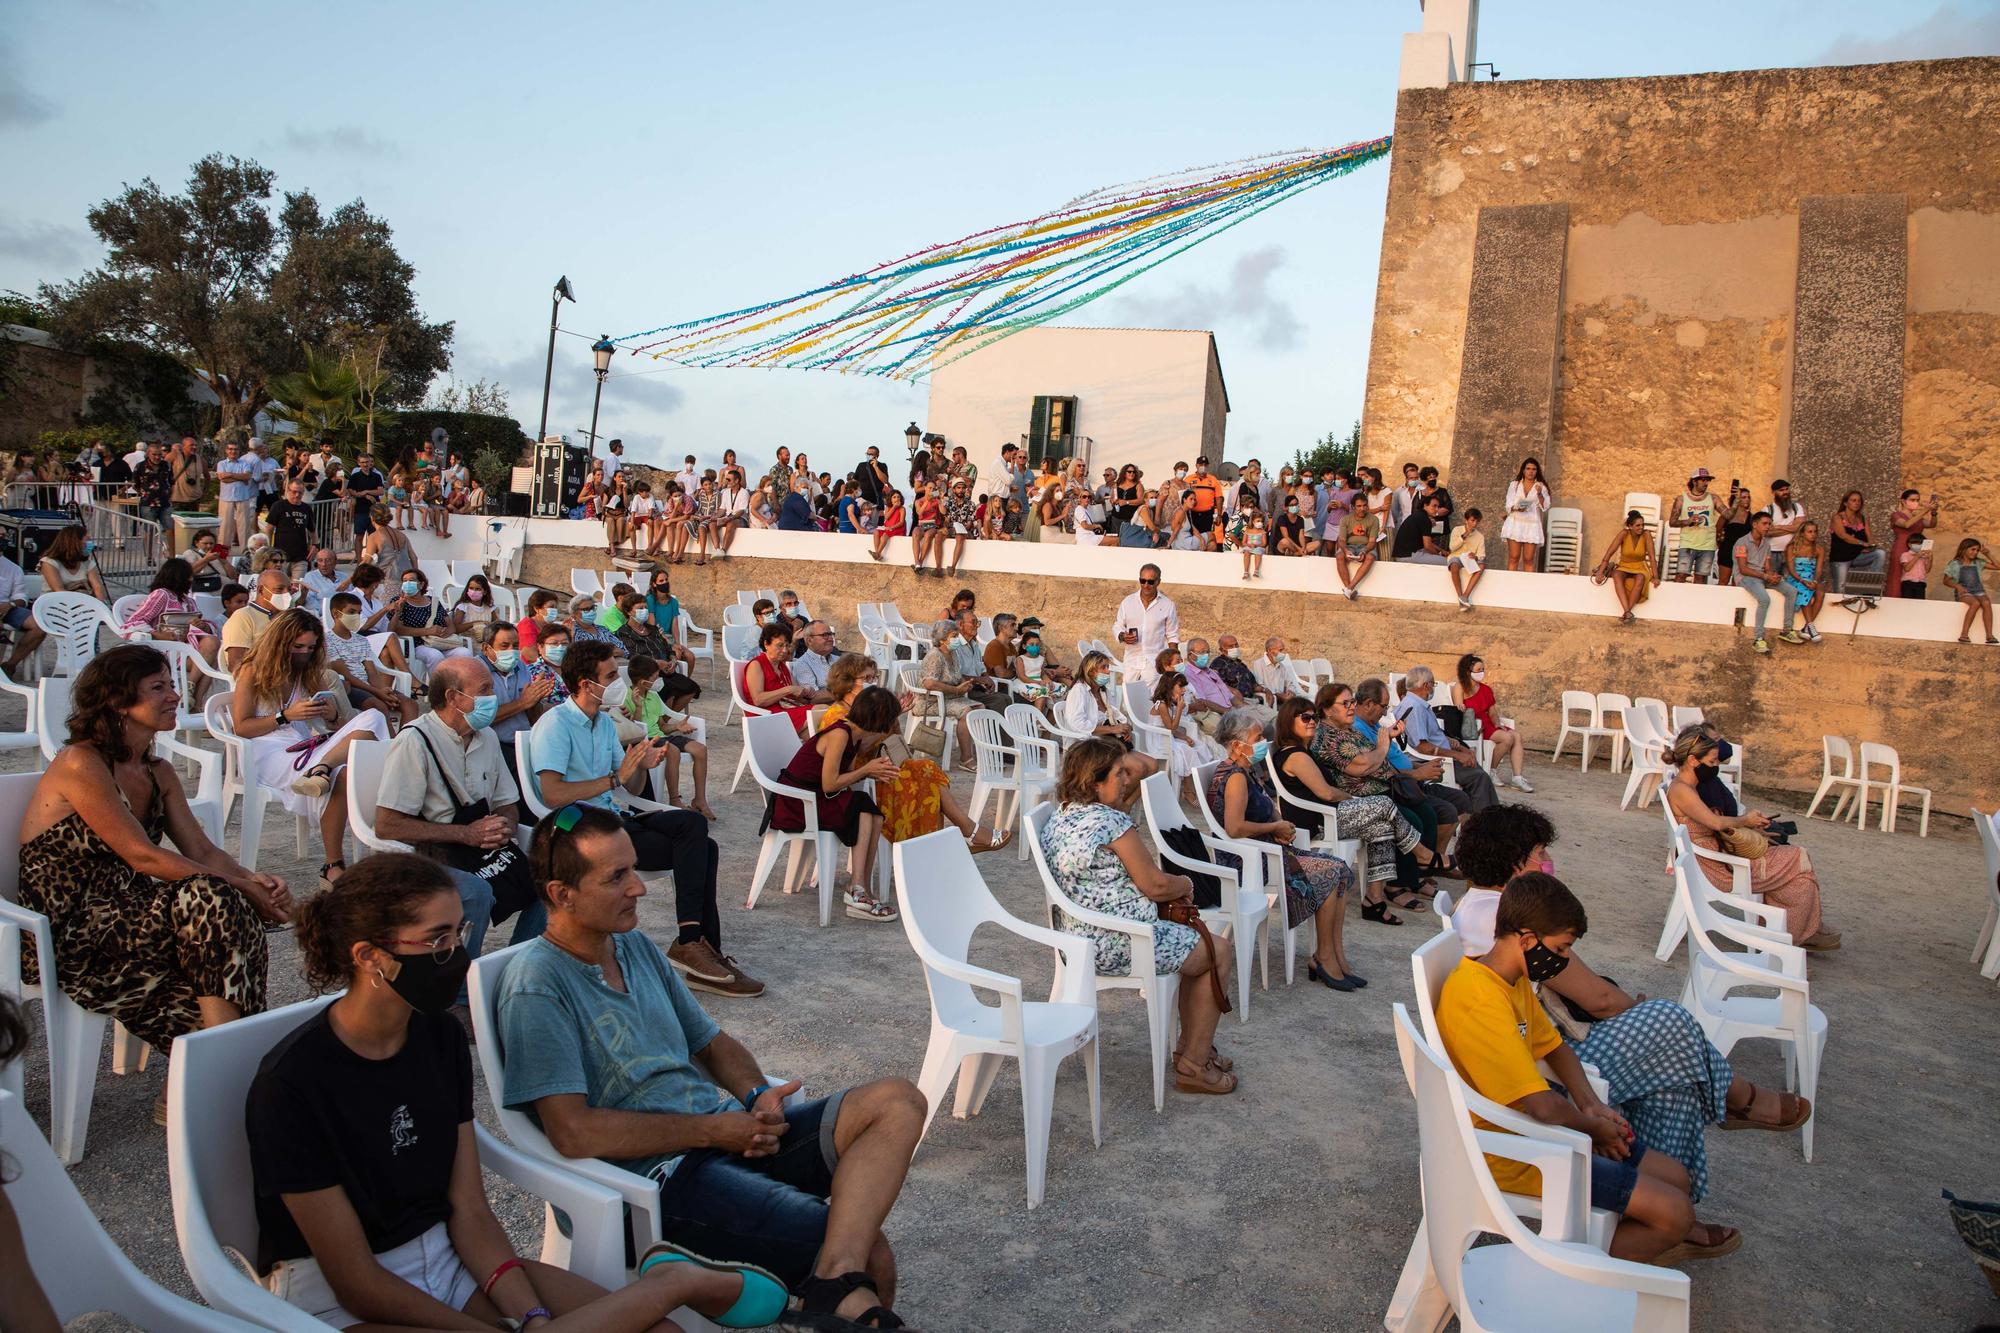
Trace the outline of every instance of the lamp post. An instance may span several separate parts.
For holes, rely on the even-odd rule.
[[[908,452],[913,456],[923,433],[913,421],[905,430]]]
[[[606,335],[602,335],[592,346],[596,384],[593,401],[593,411],[589,433],[589,452],[594,457],[596,428],[603,384],[607,376],[610,363],[616,348]]]
[[[552,308],[544,388],[540,420],[536,438],[537,443],[545,438],[559,307],[563,300],[576,301],[566,275],[560,277],[553,290]]]

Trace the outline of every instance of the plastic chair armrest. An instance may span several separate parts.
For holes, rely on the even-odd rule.
[[[600,1282],[621,1278],[625,1272],[624,1254],[625,1244],[624,1200],[619,1192],[514,1148],[480,1126],[474,1125],[482,1167],[563,1211],[571,1222],[570,1270]]]
[[[1590,1218],[1588,1197],[1589,1149],[1523,1135],[1475,1129],[1475,1137],[1484,1152],[1539,1169],[1541,1176],[1541,1235],[1550,1240],[1587,1244]],[[1582,1139],[1575,1131],[1561,1130],[1563,1134]]]
[[[175,739],[169,734],[162,733],[155,737],[155,746],[167,756],[183,758],[196,765],[196,789],[189,798],[190,802],[221,802],[223,775],[221,767],[222,753],[215,751],[202,750]]]

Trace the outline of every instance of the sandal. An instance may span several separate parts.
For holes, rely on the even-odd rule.
[[[1175,1062],[1175,1087],[1177,1091],[1194,1095],[1227,1095],[1233,1093],[1238,1085],[1237,1076],[1232,1073],[1219,1070],[1205,1064],[1193,1073],[1185,1072],[1179,1059]]]
[[[1225,1057],[1221,1057],[1215,1047],[1211,1043],[1206,1062],[1207,1067],[1216,1071],[1226,1073],[1233,1070],[1233,1061]],[[1173,1058],[1177,1062],[1183,1058],[1183,1052],[1177,1049],[1173,1053]]]
[[[1361,906],[1361,915],[1364,919],[1385,925],[1398,926],[1403,924],[1403,919],[1391,913],[1387,900],[1365,903]]]
[[[332,770],[327,764],[314,764],[303,775],[292,782],[290,788],[293,792],[312,798],[326,797],[330,792],[332,785]]]
[[[1721,1128],[1725,1131],[1748,1130],[1762,1130],[1786,1132],[1799,1128],[1810,1118],[1812,1110],[1809,1100],[1794,1093],[1778,1090],[1773,1092],[1778,1100],[1779,1120],[1764,1120],[1754,1118],[1751,1113],[1757,1104],[1757,1098],[1767,1090],[1753,1083],[1751,1100],[1741,1111],[1727,1110]]]
[[[899,1329],[907,1327],[895,1313],[878,1303],[852,1319],[835,1313],[837,1307],[854,1291],[875,1292],[874,1280],[864,1272],[854,1271],[832,1278],[810,1276],[798,1285],[799,1305],[797,1309],[780,1313],[777,1317],[778,1327],[824,1333],[863,1333],[872,1329]]]
[[[976,833],[967,840],[969,848],[974,854],[982,853],[1001,849],[1009,845],[1013,836],[1012,829],[996,829],[989,833]]]
[[[723,1313],[710,1316],[715,1323],[724,1327],[756,1328],[770,1325],[782,1314],[789,1301],[789,1292],[782,1282],[769,1272],[752,1264],[710,1259],[668,1241],[660,1241],[648,1248],[637,1267],[641,1275],[662,1264],[685,1263],[711,1270],[738,1274],[742,1281],[742,1289],[734,1303]]]
[[[1718,1258],[1736,1251],[1741,1246],[1742,1236],[1736,1228],[1698,1222],[1697,1226],[1705,1228],[1712,1239],[1706,1243],[1683,1240],[1651,1261],[1655,1266],[1666,1266],[1698,1259]]]
[[[343,860],[335,860],[323,864],[320,868],[318,879],[318,889],[322,892],[329,891],[337,881],[328,875],[329,870],[339,870],[344,871],[346,868]]]
[[[842,894],[847,917],[876,922],[894,922],[900,918],[896,908],[871,896],[850,892]]]
[[[1430,910],[1432,901],[1416,891],[1401,890],[1401,897],[1393,897],[1389,900],[1398,908],[1411,913],[1420,915]],[[1402,901],[1406,897],[1410,901]]]

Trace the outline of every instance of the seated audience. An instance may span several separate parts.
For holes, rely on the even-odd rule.
[[[1048,713],[1054,705],[1060,704],[1068,688],[1057,676],[1067,677],[1069,673],[1048,659],[1046,646],[1038,629],[1022,629],[1017,641],[1017,651],[1012,659],[1016,699],[1028,702]]]
[[[1967,644],[1975,617],[1981,618],[1986,645],[2000,643],[1994,636],[1992,601],[1983,581],[1988,562],[1983,553],[1983,545],[1977,538],[1967,537],[1960,541],[1953,559],[1946,564],[1943,571],[1945,586],[1951,590],[1956,600],[1966,608],[1958,642]],[[1807,632],[1817,641],[1818,637],[1808,617]]]
[[[1683,728],[1663,757],[1676,773],[1666,792],[1675,821],[1687,827],[1691,841],[1702,847],[1748,857],[1750,864],[1750,888],[1766,903],[1784,908],[1791,942],[1810,951],[1831,951],[1840,948],[1841,935],[1824,927],[1820,887],[1809,853],[1802,846],[1770,844],[1767,838],[1737,839],[1736,829],[1763,830],[1770,822],[1769,817],[1751,809],[1732,816],[1720,815],[1702,797],[1697,784],[1719,767],[1721,739],[1712,727],[1700,724]],[[1728,893],[1733,883],[1732,867],[1703,858],[1696,859],[1713,886]],[[1765,846],[1751,856],[1757,842]]]
[[[1231,1062],[1220,1055],[1213,1043],[1222,1009],[1216,996],[1228,994],[1233,962],[1226,926],[1206,948],[1194,927],[1159,917],[1159,904],[1178,902],[1193,906],[1193,883],[1187,876],[1164,872],[1127,812],[1138,790],[1122,749],[1110,740],[1098,738],[1074,743],[1064,757],[1056,797],[1059,806],[1045,826],[1041,839],[1050,874],[1065,896],[1081,908],[1152,925],[1152,957],[1142,963],[1159,976],[1179,974],[1179,1045],[1173,1053],[1176,1090],[1193,1094],[1229,1094],[1239,1085]],[[1058,909],[1062,930],[1093,941],[1098,975],[1127,977],[1133,973],[1132,938],[1121,932],[1083,922]]]
[[[27,594],[25,573],[17,563],[0,553],[0,617],[16,636],[10,653],[0,668],[10,673],[25,659],[33,658],[46,636],[32,618],[32,600]]]
[[[1260,717],[1266,722],[1275,718],[1276,702],[1267,698],[1250,664],[1242,660],[1243,655],[1237,635],[1224,633],[1217,638],[1218,656],[1211,662],[1216,674],[1238,697],[1240,706],[1260,710]]]
[[[1469,612],[1473,609],[1471,595],[1483,574],[1486,563],[1486,536],[1481,527],[1482,513],[1477,507],[1469,507],[1465,512],[1462,525],[1453,531],[1446,564],[1461,610]]]
[[[1460,1075],[1481,1095],[1539,1121],[1579,1131],[1592,1141],[1589,1205],[1619,1215],[1609,1250],[1614,1257],[1663,1265],[1727,1254],[1741,1245],[1739,1231],[1695,1220],[1688,1170],[1667,1152],[1652,1152],[1622,1115],[1598,1099],[1575,1052],[1561,1039],[1535,997],[1532,980],[1562,970],[1572,944],[1588,928],[1584,908],[1554,876],[1532,871],[1510,880],[1497,905],[1493,945],[1481,958],[1464,958],[1445,982],[1435,1007],[1439,1037]],[[1538,1169],[1490,1153],[1486,1159],[1495,1184],[1504,1192],[1538,1196],[1542,1187]],[[1545,1059],[1568,1095],[1551,1088],[1535,1065]]]
[[[682,1251],[656,1245],[640,1258],[638,1279],[611,1294],[560,1267],[520,1259],[488,1203],[474,1135],[473,1072],[465,1033],[445,1012],[470,967],[467,922],[443,868],[423,857],[388,853],[365,859],[340,885],[301,905],[299,940],[310,984],[341,995],[267,1053],[250,1088],[245,1115],[259,1238],[256,1267],[269,1289],[326,1324],[383,1328],[587,1328],[611,1331],[660,1329],[669,1312],[685,1304],[724,1322],[774,1320],[786,1301],[782,1286],[751,1267],[692,1260]]]
[[[428,575],[413,567],[402,574],[396,595],[378,608],[361,626],[364,633],[388,632],[393,636],[387,643],[397,648],[396,660],[405,660],[413,675],[422,682],[449,651],[463,651],[462,642],[453,636],[450,614],[440,601],[430,595]]]
[[[894,733],[901,708],[893,694],[879,686],[861,690],[840,716],[803,741],[781,775],[785,782],[814,791],[818,829],[833,833],[852,852],[851,869],[836,874],[836,887],[842,887],[847,916],[884,923],[898,919],[896,907],[877,898],[872,890],[876,846],[882,823],[881,809],[861,784],[871,780],[886,783],[898,777],[897,764],[878,753],[882,741]],[[781,794],[772,801],[771,825],[781,831],[800,832],[806,827],[802,800]]]
[[[1168,732],[1168,752],[1164,760],[1175,782],[1190,784],[1195,769],[1203,763],[1220,758],[1220,752],[1213,742],[1198,734],[1191,740],[1183,722],[1191,719],[1187,679],[1179,671],[1170,667],[1162,671],[1155,682],[1151,697],[1150,722]],[[1185,795],[1193,796],[1191,785],[1186,785]]]
[[[678,936],[666,956],[694,988],[734,998],[759,996],[765,987],[722,951],[715,883],[719,852],[702,815],[682,808],[627,813],[613,794],[621,788],[635,796],[669,744],[665,739],[642,738],[625,747],[619,744],[614,717],[630,691],[607,644],[586,641],[570,648],[560,664],[569,699],[547,709],[530,734],[537,786],[543,807],[559,813],[570,804],[586,804],[618,815],[636,850],[640,870],[674,872]]]
[[[1013,698],[986,668],[979,641],[979,616],[969,601],[963,608],[954,612],[951,619],[957,634],[947,642],[953,659],[962,679],[972,684],[968,697],[978,706],[1002,712]]]
[[[663,628],[655,621],[644,595],[634,591],[617,598],[622,624],[613,632],[629,657],[646,656],[661,662],[672,663],[677,661],[672,643]]]
[[[1275,708],[1287,698],[1306,695],[1306,691],[1288,652],[1285,640],[1277,635],[1267,639],[1264,653],[1257,661],[1253,669],[1260,692],[1265,701]]]
[[[1496,696],[1485,680],[1486,668],[1482,658],[1468,653],[1460,657],[1456,667],[1456,704],[1476,721],[1480,739],[1493,743],[1492,758],[1495,766],[1504,761],[1512,765],[1515,772],[1508,785],[1527,794],[1535,790],[1525,777],[1525,749],[1519,730],[1512,726],[1503,726],[1495,714]]]
[[[933,625],[931,632],[933,647],[918,668],[920,689],[940,695],[943,711],[943,723],[955,729],[957,750],[961,767],[970,770],[973,766],[974,748],[970,731],[964,719],[972,710],[985,706],[973,697],[977,684],[963,675],[953,648],[960,634],[956,622],[941,620]],[[940,721],[931,700],[925,700],[918,710],[924,725],[938,725]]]
[[[637,928],[637,901],[646,891],[626,828],[608,810],[561,810],[538,825],[530,857],[549,910],[549,930],[511,963],[499,985],[498,1024],[508,1057],[505,1085],[495,1098],[534,1117],[558,1151],[571,1158],[600,1157],[659,1182],[662,1239],[724,1264],[751,1265],[777,1276],[800,1301],[799,1325],[835,1329],[895,1328],[895,1260],[882,1231],[926,1122],[924,1098],[907,1079],[881,1079],[791,1108],[783,1102],[801,1083],[771,1084],[751,1052],[708,1017],[655,944]]]
[[[110,600],[94,558],[96,543],[88,538],[84,524],[74,523],[62,528],[46,549],[38,568],[48,592],[82,592],[106,603]]]
[[[664,771],[664,789],[670,806],[691,808],[713,823],[717,819],[707,800],[708,748],[696,735],[696,727],[687,710],[700,691],[692,679],[664,671],[659,660],[641,655],[629,659],[627,674],[631,692],[624,709],[625,716],[645,726],[646,737],[664,739],[668,745],[660,752]],[[692,800],[684,803],[680,797],[679,766],[684,753],[692,766]],[[669,683],[675,688],[669,698]]]
[[[1018,618],[1009,613],[999,612],[992,617],[993,638],[985,644],[981,652],[982,663],[987,675],[997,680],[1012,680],[1017,678],[1014,664],[1020,650]]]
[[[34,948],[22,951],[22,983],[56,985],[87,1012],[110,1015],[165,1058],[177,1036],[264,1009],[267,961],[264,924],[288,921],[294,900],[278,877],[248,871],[211,842],[192,811],[172,764],[150,754],[155,736],[174,733],[179,702],[165,657],[147,645],[125,643],[103,651],[73,681],[67,742],[38,779],[18,832],[19,904],[48,918],[59,975],[42,978]],[[153,1114],[164,1123],[164,1089]]]
[[[786,714],[795,729],[804,729],[814,694],[810,687],[797,683],[792,676],[792,638],[790,629],[780,622],[764,623],[758,637],[760,651],[742,667],[742,696],[757,709]]]
[[[538,589],[528,596],[524,609],[525,613],[516,625],[520,650],[524,659],[532,664],[540,659],[540,633],[549,626],[561,623],[561,610],[557,593],[544,589]]]
[[[1444,566],[1448,558],[1447,507],[1441,496],[1433,495],[1419,501],[1411,514],[1397,528],[1391,552],[1393,560]]]
[[[1078,669],[1077,682],[1067,691],[1062,704],[1060,724],[1068,732],[1111,738],[1127,748],[1127,764],[1133,769],[1135,784],[1159,769],[1157,761],[1134,749],[1133,729],[1117,703],[1112,688],[1111,661],[1104,653],[1093,651],[1085,656]]]
[[[280,612],[236,670],[231,705],[233,730],[248,743],[249,762],[255,771],[244,778],[259,783],[287,812],[318,820],[326,861],[320,868],[320,880],[331,884],[345,868],[340,856],[347,825],[346,762],[348,746],[356,736],[389,737],[386,714],[369,708],[355,712],[341,678],[328,668],[324,626],[301,609]]]
[[[450,612],[449,624],[453,633],[476,642],[480,631],[486,626],[500,621],[501,613],[495,604],[490,584],[485,574],[474,574],[468,578]]]
[[[672,661],[679,664],[681,670],[692,671],[695,661],[693,655],[679,640],[678,622],[681,616],[681,607],[671,588],[670,573],[662,567],[651,574],[646,600],[651,620],[672,646]],[[670,659],[661,657],[663,663]]]
[[[1727,1059],[1709,1042],[1694,1015],[1672,1000],[1635,998],[1591,969],[1573,949],[1555,973],[1533,982],[1562,1028],[1588,1030],[1576,1044],[1578,1057],[1608,1083],[1610,1101],[1649,1146],[1675,1157],[1688,1171],[1694,1203],[1706,1196],[1708,1177],[1704,1132],[1711,1123],[1730,1129],[1792,1130],[1810,1115],[1810,1103],[1794,1094],[1763,1088],[1733,1075]],[[1551,872],[1546,853],[1555,840],[1554,826],[1538,811],[1522,805],[1502,805],[1477,813],[1460,830],[1458,850],[1469,884],[1452,913],[1451,927],[1461,938],[1465,957],[1481,957],[1492,949],[1501,887],[1529,871]]]
[[[1366,678],[1353,688],[1351,737],[1337,737],[1334,744],[1343,761],[1338,765],[1352,781],[1357,773],[1389,780],[1399,805],[1421,830],[1429,823],[1432,838],[1426,843],[1441,853],[1450,846],[1457,820],[1471,811],[1471,798],[1458,788],[1440,782],[1444,766],[1439,758],[1416,759],[1398,741],[1405,733],[1403,720],[1388,716],[1388,685],[1380,678]],[[1436,867],[1436,874],[1452,878],[1462,877],[1448,858]],[[1379,754],[1386,767],[1363,765],[1360,756]],[[1420,808],[1428,812],[1422,823],[1412,812]]]
[[[1264,775],[1267,741],[1262,725],[1245,710],[1235,710],[1223,718],[1216,737],[1226,754],[1211,778],[1206,794],[1209,809],[1214,812],[1227,838],[1270,842],[1281,847],[1285,875],[1286,919],[1297,926],[1312,920],[1316,942],[1307,977],[1340,992],[1351,992],[1368,984],[1347,963],[1343,949],[1344,897],[1354,883],[1351,869],[1331,854],[1297,849],[1290,844],[1296,827],[1281,816]],[[1241,858],[1232,852],[1217,851],[1216,862],[1241,873]]]
[[[316,615],[321,614],[329,598],[347,586],[347,581],[338,574],[338,555],[331,546],[319,548],[312,556],[311,565],[296,582],[304,598],[303,608]]]
[[[1496,803],[1498,799],[1491,777],[1479,766],[1477,754],[1462,742],[1446,734],[1430,704],[1436,690],[1435,674],[1425,665],[1413,665],[1403,681],[1403,697],[1396,707],[1396,718],[1404,724],[1403,740],[1420,756],[1452,759],[1455,768],[1454,785],[1469,799],[1469,809],[1476,811]]]
[[[205,530],[197,533],[184,556],[189,562],[193,575],[195,591],[214,593],[219,591],[229,572],[228,559],[213,530]]]
[[[543,712],[569,699],[569,693],[561,669],[570,645],[570,634],[567,626],[558,622],[544,625],[539,634],[541,652],[530,668],[530,682],[546,681],[549,685],[549,691],[543,703]]]
[[[1629,625],[1636,620],[1635,607],[1649,598],[1651,586],[1657,586],[1660,580],[1653,539],[1642,513],[1635,509],[1627,512],[1623,527],[1600,559],[1592,575],[1593,582],[1600,584],[1610,580],[1621,609],[1621,623]],[[1758,627],[1761,640],[1762,619],[1760,614]]]
[[[511,942],[520,943],[540,932],[545,919],[526,873],[525,858],[513,841],[520,812],[514,774],[507,768],[492,723],[499,705],[491,674],[474,658],[452,658],[440,663],[428,686],[431,710],[400,729],[384,756],[374,815],[375,832],[382,838],[411,845],[445,866],[457,888],[466,921],[465,947],[477,958],[489,925],[520,915]]]
[[[794,682],[810,690],[812,703],[819,704],[830,702],[832,696],[827,687],[827,676],[838,655],[835,630],[826,621],[814,620],[804,624],[795,641],[795,653],[791,666]]]
[[[221,641],[222,665],[227,672],[234,675],[275,618],[291,606],[294,596],[289,578],[282,569],[267,568],[255,579],[253,595],[242,607],[228,614],[222,629]],[[225,609],[229,603],[225,594]]]
[[[238,583],[224,583],[217,593],[222,605],[225,630],[230,618],[249,603],[251,595],[249,589]]]
[[[1402,923],[1389,912],[1385,886],[1398,882],[1398,856],[1410,856],[1418,867],[1429,867],[1435,858],[1416,827],[1402,817],[1394,801],[1387,794],[1357,795],[1338,787],[1328,776],[1311,748],[1322,730],[1322,717],[1316,703],[1293,697],[1279,709],[1273,755],[1279,782],[1278,797],[1282,816],[1317,839],[1328,834],[1323,814],[1297,804],[1294,798],[1337,807],[1337,837],[1363,842],[1367,881],[1361,910],[1363,918],[1385,924]]]
[[[540,673],[523,661],[516,627],[504,621],[496,621],[484,627],[477,640],[481,657],[493,681],[499,701],[492,728],[501,750],[503,763],[509,775],[518,775],[515,740],[537,720],[561,684],[559,678],[553,671]]]
[[[1215,657],[1206,638],[1195,637],[1188,640],[1186,657],[1179,669],[1187,680],[1186,713],[1205,736],[1212,738],[1222,716],[1232,708],[1241,706],[1243,699],[1222,678],[1215,669]]]
[[[578,593],[568,602],[568,616],[563,622],[569,630],[572,643],[601,642],[612,649],[614,656],[624,657],[628,652],[614,633],[597,624],[599,616],[599,598],[589,593]]]
[[[162,563],[145,598],[127,614],[121,629],[126,632],[143,629],[154,639],[186,643],[194,647],[211,667],[219,667],[220,643],[216,627],[202,615],[193,597],[193,574],[188,562],[177,557],[170,557]],[[204,677],[193,682],[196,705],[207,689]]]
[[[1831,520],[1829,536],[1834,592],[1844,592],[1847,576],[1851,570],[1879,573],[1887,568],[1886,552],[1871,533],[1865,513],[1863,492],[1852,489],[1842,497],[1839,509]]]
[[[414,700],[394,688],[395,680],[381,664],[368,637],[359,632],[363,615],[360,599],[352,592],[337,592],[330,598],[325,623],[330,626],[326,641],[326,665],[345,685],[350,706],[357,709],[374,709],[397,721],[415,716]]]

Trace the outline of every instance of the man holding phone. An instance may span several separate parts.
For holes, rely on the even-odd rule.
[[[669,743],[664,736],[619,745],[614,717],[629,696],[629,684],[620,677],[612,647],[595,639],[572,643],[560,666],[570,698],[545,712],[529,733],[537,784],[544,805],[554,811],[574,803],[601,807],[619,814],[636,850],[640,871],[673,871],[679,936],[666,953],[689,987],[728,997],[760,996],[765,986],[722,951],[716,885],[719,851],[704,817],[689,809],[631,810],[617,792],[636,797],[653,767],[662,761]]]
[[[1169,646],[1179,648],[1178,617],[1175,603],[1160,592],[1161,572],[1157,564],[1147,563],[1140,568],[1137,590],[1122,601],[1114,625],[1114,638],[1124,647],[1123,670],[1127,682],[1151,683],[1157,676],[1156,663],[1159,653]]]

